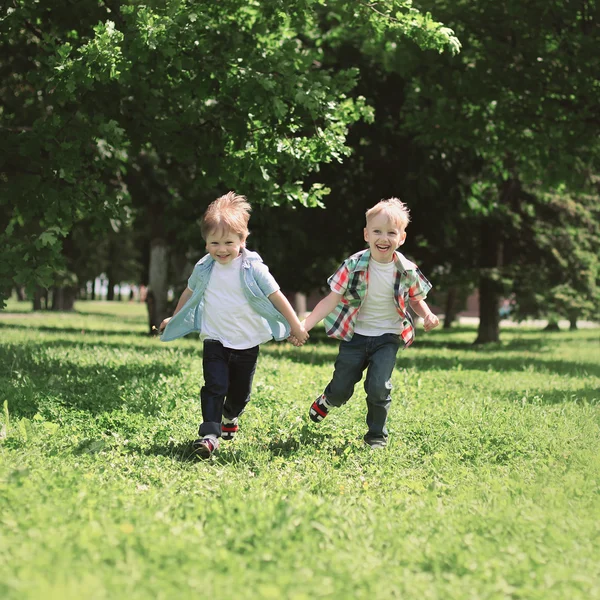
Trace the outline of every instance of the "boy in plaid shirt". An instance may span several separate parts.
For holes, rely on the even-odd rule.
[[[428,331],[438,326],[439,320],[431,311],[424,300],[432,286],[415,265],[396,250],[406,239],[405,229],[409,222],[409,212],[405,204],[395,197],[380,202],[366,212],[365,241],[369,244],[369,248],[350,256],[328,280],[331,291],[329,295],[320,301],[304,323],[307,333],[324,318],[327,335],[341,340],[332,380],[310,407],[309,416],[317,424],[326,417],[330,409],[344,405],[353,394],[355,384],[360,381],[366,368],[367,374],[364,386],[366,393],[368,430],[364,438],[365,443],[374,448],[386,446],[388,436],[386,425],[391,399],[391,378],[399,346],[407,347],[412,344],[415,334],[413,322],[407,306],[424,319],[424,330]]]

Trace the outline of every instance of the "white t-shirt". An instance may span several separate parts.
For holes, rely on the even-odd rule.
[[[238,350],[247,349],[266,342],[273,338],[267,321],[252,309],[243,292],[241,278],[242,257],[240,256],[227,264],[214,263],[204,297],[203,321],[200,335],[201,339],[212,339],[221,342],[225,347]]]
[[[367,336],[377,336],[387,333],[399,333],[401,329],[401,318],[394,301],[394,277],[397,270],[394,261],[387,263],[380,263],[371,258],[368,267],[368,286],[367,293],[358,313],[355,328],[356,333]]]

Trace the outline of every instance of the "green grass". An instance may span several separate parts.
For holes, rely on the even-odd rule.
[[[329,380],[337,347],[318,331],[304,348],[272,343],[262,348],[251,404],[242,419],[239,437],[208,462],[194,461],[189,451],[200,417],[198,391],[202,381],[201,344],[191,338],[166,344],[147,337],[143,304],[78,303],[75,314],[29,313],[14,301],[0,317],[0,404],[6,400],[0,445],[0,596],[4,599],[234,598],[572,599],[600,599],[600,329],[551,334],[519,328],[503,331],[502,343],[481,349],[471,346],[476,330],[468,328],[420,334],[413,348],[399,354],[395,374],[388,449],[374,452],[363,446],[365,397],[358,385],[353,399],[318,426],[307,420],[308,405]]]

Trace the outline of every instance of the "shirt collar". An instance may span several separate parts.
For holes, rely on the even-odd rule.
[[[403,272],[410,270],[415,270],[417,269],[416,265],[406,258],[404,255],[397,251],[394,251],[394,262],[398,271]],[[371,256],[370,249],[366,249],[363,253],[356,264],[355,271],[367,271],[369,262]]]

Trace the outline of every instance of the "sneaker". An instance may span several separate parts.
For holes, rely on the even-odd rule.
[[[228,441],[233,440],[239,428],[238,425],[238,418],[230,419],[223,417],[222,423],[221,434],[222,439]]]
[[[328,402],[324,394],[322,394],[313,402],[310,408],[309,412],[309,416],[311,420],[317,423],[321,422],[327,415],[331,406]]]
[[[213,453],[218,449],[219,445],[219,441],[217,437],[212,435],[211,435],[198,439],[193,442],[193,448],[195,453],[200,457],[204,459],[210,458]]]
[[[385,448],[387,445],[387,441],[383,439],[368,439],[364,438],[364,443],[368,446],[373,449]]]

